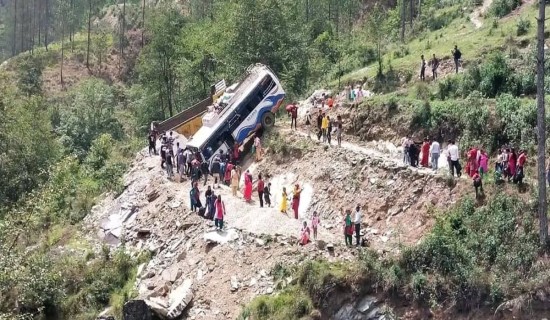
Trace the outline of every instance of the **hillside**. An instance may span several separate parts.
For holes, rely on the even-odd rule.
[[[0,1],[0,79],[0,319],[139,319],[151,317],[193,319],[531,319],[549,317],[547,248],[539,244],[537,220],[535,69],[534,61],[536,4],[532,1],[433,1],[415,2],[243,0],[183,1],[172,3],[153,1]],[[261,138],[267,154],[259,162],[246,155],[242,166],[255,176],[252,202],[232,196],[229,186],[213,189],[227,204],[226,230],[217,233],[212,222],[190,211],[190,182],[168,180],[158,158],[147,153],[145,137],[152,121],[163,120],[210,95],[210,85],[221,79],[236,81],[248,65],[260,62],[268,65],[281,80],[287,103],[298,101],[298,130],[291,130],[287,113],[278,112],[275,127]],[[406,135],[421,143],[426,137],[439,141],[444,150],[451,138],[458,142],[463,170],[466,166],[466,153],[472,146],[488,151],[489,171],[483,178],[484,194],[476,198],[470,176],[451,177],[445,157],[440,157],[438,170],[404,165],[401,139]],[[343,141],[340,147],[317,141],[314,127],[305,126],[305,111],[317,112],[312,101],[323,92],[331,93],[337,104],[327,115],[343,120]],[[524,184],[495,181],[495,163],[501,147],[527,150]],[[342,210],[360,206],[365,247],[347,247],[344,243]],[[283,186],[289,193],[297,182],[303,188],[298,220],[279,211]],[[302,246],[297,243],[303,221],[310,223],[314,210],[320,214],[319,240]],[[255,188],[259,172],[271,183],[273,207],[260,209]],[[428,64],[425,81],[420,80],[420,54],[429,62],[434,53],[439,60],[438,78],[434,80]],[[451,53],[455,45],[463,52],[457,75]],[[349,99],[352,88],[361,89],[365,96]]]

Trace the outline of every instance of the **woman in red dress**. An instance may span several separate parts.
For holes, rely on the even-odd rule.
[[[478,150],[474,147],[473,147],[469,150],[468,155],[469,172],[468,173],[470,177],[473,177],[474,174],[478,172],[478,163],[477,158]]]
[[[429,155],[430,143],[428,138],[426,138],[423,143],[422,148],[421,146],[422,158],[420,164],[423,167],[428,167],[429,159]]]
[[[226,185],[228,185],[230,184],[231,176],[231,172],[234,166],[232,163],[228,163],[226,167],[225,173],[224,176],[224,181]]]

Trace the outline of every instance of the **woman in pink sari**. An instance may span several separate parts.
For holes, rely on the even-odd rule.
[[[245,201],[248,202],[252,201],[251,200],[252,192],[252,177],[249,172],[248,169],[245,173],[244,178],[245,181],[244,186],[244,193],[243,191]]]
[[[479,163],[479,173],[481,177],[488,172],[488,161],[489,159],[487,154],[485,150],[481,150],[480,152]]]

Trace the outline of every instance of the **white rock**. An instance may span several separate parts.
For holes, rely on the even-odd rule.
[[[136,276],[137,278],[141,278],[142,274],[144,273],[146,264],[144,263],[143,263],[138,266]]]
[[[222,244],[225,244],[238,238],[238,235],[235,229],[228,229],[228,230],[220,232],[218,231],[214,231],[208,232],[204,234],[204,239],[206,242],[210,242]]]
[[[231,291],[233,292],[239,289],[239,284],[236,276],[231,276],[231,281],[230,279],[231,285]]]
[[[193,284],[192,280],[186,279],[183,283],[170,293],[169,300],[170,307],[169,307],[167,315],[168,319],[173,319],[177,318],[181,315],[193,298],[192,284]]]

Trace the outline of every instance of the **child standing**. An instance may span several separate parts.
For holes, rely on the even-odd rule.
[[[215,217],[215,222],[216,230],[223,230],[224,219],[225,213],[226,215],[225,205],[221,198],[221,195],[219,195],[216,200],[215,203],[215,212],[216,210]]]
[[[320,223],[320,219],[317,212],[318,211],[314,211],[311,224],[312,225],[313,235],[314,240],[317,240],[317,232],[318,226]]]

